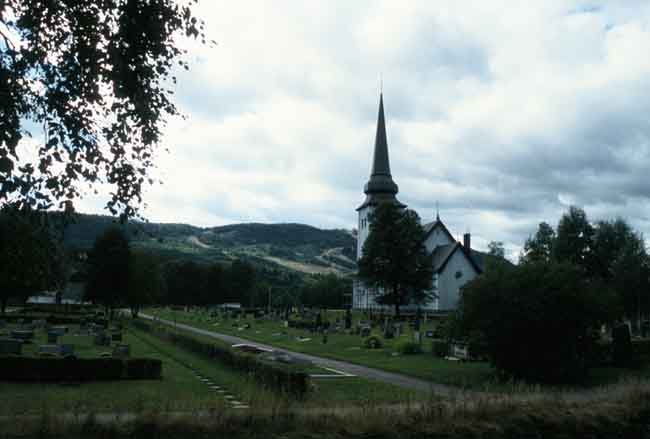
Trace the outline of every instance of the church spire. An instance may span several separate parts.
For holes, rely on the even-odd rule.
[[[380,93],[380,98],[374,149],[372,166],[370,178],[365,187],[364,192],[369,195],[378,194],[395,195],[398,191],[398,187],[392,179],[389,160],[385,121],[383,99],[383,93]]]
[[[364,188],[366,199],[359,209],[369,204],[373,204],[386,201],[396,202],[400,205],[403,206],[395,197],[398,192],[398,186],[393,180],[391,175],[386,132],[383,99],[383,93],[380,93],[380,98],[376,132],[371,174],[369,179]]]
[[[377,175],[382,175],[391,176],[390,169],[385,122],[383,102],[383,92],[380,96],[380,99],[376,133],[374,151],[373,164],[371,173],[371,177]]]

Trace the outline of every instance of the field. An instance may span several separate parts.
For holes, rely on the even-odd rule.
[[[187,324],[199,328],[236,336],[290,350],[345,361],[427,380],[431,382],[456,386],[463,389],[494,391],[506,391],[526,388],[525,384],[512,382],[504,383],[499,380],[493,368],[487,362],[453,362],[435,357],[431,351],[431,341],[425,338],[423,342],[423,352],[419,354],[402,355],[397,352],[397,346],[400,342],[413,340],[413,332],[408,326],[399,338],[386,340],[381,349],[367,349],[362,346],[362,339],[359,335],[336,334],[330,333],[326,344],[322,343],[321,336],[304,330],[284,327],[283,322],[257,319],[248,316],[240,320],[213,318],[206,312],[190,312],[159,308],[151,308],[144,312],[169,320]],[[591,370],[581,383],[576,383],[575,388],[582,388],[614,383],[627,378],[650,378],[650,365],[646,364],[643,368],[631,370],[612,368],[596,368]],[[434,329],[436,322],[431,320],[421,326],[421,332]],[[328,318],[333,321],[344,314],[336,311],[329,311]],[[361,314],[354,314],[353,325],[361,319]],[[250,324],[250,329],[242,329],[246,324]]]

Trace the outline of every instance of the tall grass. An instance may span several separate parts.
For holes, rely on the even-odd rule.
[[[530,437],[597,438],[650,438],[650,386],[647,382],[621,383],[584,401],[569,401],[556,394],[547,394],[542,397],[523,400],[512,395],[496,394],[467,397],[460,395],[455,401],[432,396],[428,401],[387,406],[371,403],[352,408],[303,409],[279,405],[249,412],[196,410],[188,413],[158,413],[146,412],[119,417],[114,414],[91,413],[78,417],[58,417],[46,412],[39,418],[29,417],[1,418],[0,427],[6,437],[49,437],[158,438],[224,437],[233,438],[265,437],[301,438],[360,437],[392,438],[413,437],[479,438],[486,437],[498,439]]]

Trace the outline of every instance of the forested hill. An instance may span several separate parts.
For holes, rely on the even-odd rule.
[[[293,247],[316,244],[321,247],[344,247],[352,244],[352,238],[349,232],[342,230],[323,230],[308,225],[292,223],[269,224],[251,223],[245,223],[211,228],[206,231],[205,238],[234,245],[249,245],[260,244],[281,245]]]
[[[111,226],[123,227],[134,246],[147,248],[174,257],[184,257],[206,261],[235,259],[241,257],[259,259],[293,270],[308,273],[331,272],[346,274],[356,269],[355,258],[356,240],[348,230],[325,230],[303,224],[289,223],[270,224],[248,223],[205,228],[184,224],[147,223],[132,221],[125,225],[120,225],[118,221],[110,216],[78,214],[74,223],[69,225],[64,232],[66,246],[84,249],[91,248],[96,238]]]

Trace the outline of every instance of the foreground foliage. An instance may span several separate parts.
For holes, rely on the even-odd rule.
[[[12,196],[31,206],[48,207],[57,201],[70,201],[80,196],[79,182],[95,185],[103,181],[112,186],[112,198],[107,205],[113,214],[120,213],[127,217],[136,213],[143,185],[148,181],[166,117],[179,113],[170,97],[173,92],[168,85],[176,65],[188,68],[178,41],[182,37],[203,40],[203,23],[193,15],[190,4],[197,1],[180,2],[172,0],[60,0],[56,1],[8,0],[0,3],[0,143],[0,203]],[[34,126],[43,127],[44,139],[38,146],[36,157],[29,157],[18,145],[32,135],[28,130]]]
[[[590,365],[590,356],[597,336],[594,332],[603,323],[611,321],[616,314],[615,299],[612,293],[595,282],[585,278],[579,268],[568,264],[546,263],[530,263],[514,267],[502,265],[477,278],[467,285],[461,296],[458,314],[460,327],[465,334],[473,334],[480,339],[486,354],[495,367],[504,374],[520,378],[557,382],[574,382],[585,373]]]

